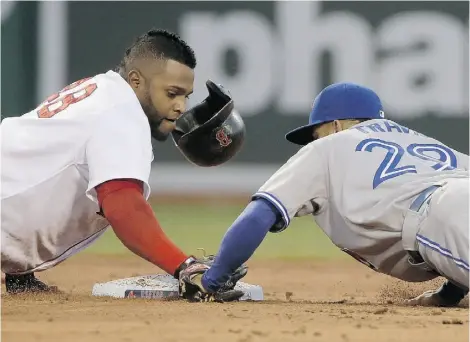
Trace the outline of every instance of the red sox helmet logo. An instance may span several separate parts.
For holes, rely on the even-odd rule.
[[[218,141],[221,147],[226,147],[232,143],[232,140],[229,135],[228,136],[229,131],[228,127],[224,126],[220,128],[219,128],[215,135],[216,140]]]

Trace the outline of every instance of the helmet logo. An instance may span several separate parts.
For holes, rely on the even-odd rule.
[[[225,127],[220,127],[222,128],[219,128],[215,135],[216,140],[219,142],[220,146],[225,147],[226,147],[232,143],[232,139],[228,136],[227,131]]]

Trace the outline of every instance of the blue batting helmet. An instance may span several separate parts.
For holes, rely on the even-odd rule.
[[[312,128],[317,125],[335,120],[348,119],[384,119],[384,114],[382,104],[380,99],[376,93],[372,90],[363,86],[352,83],[335,83],[323,89],[314,100],[309,119],[309,124],[297,128],[287,133],[285,137],[289,141],[295,144],[301,145],[305,145],[313,141]]]

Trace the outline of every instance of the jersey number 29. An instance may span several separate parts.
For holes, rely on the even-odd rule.
[[[84,87],[79,86],[91,78],[86,78],[75,82],[69,85],[63,89],[59,92],[52,95],[47,98],[45,102],[41,105],[37,111],[38,118],[50,118],[53,116],[66,109],[71,105],[80,101],[90,96],[97,88],[97,83],[91,83]],[[71,92],[67,92],[71,90],[75,90]]]
[[[408,173],[417,173],[415,165],[409,165],[399,166],[400,161],[405,152],[403,147],[393,142],[373,138],[369,138],[360,142],[356,147],[355,151],[363,151],[372,152],[373,149],[378,148],[385,149],[387,152],[384,159],[376,171],[373,181],[373,187],[374,189],[383,182],[401,175]],[[409,144],[405,151],[412,156],[430,162],[430,166],[437,171],[450,170],[457,167],[457,158],[451,149],[443,145],[437,144]],[[428,155],[429,152],[434,153],[435,156]]]

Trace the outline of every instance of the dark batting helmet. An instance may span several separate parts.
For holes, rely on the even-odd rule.
[[[234,108],[234,103],[232,97],[223,87],[209,80],[205,83],[209,93],[207,98],[200,103],[181,115],[176,121],[176,128],[172,133],[172,137],[177,147],[188,160],[196,165],[206,167],[219,165],[224,163],[229,160],[239,152],[243,144],[246,132],[244,123],[240,115]]]

